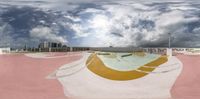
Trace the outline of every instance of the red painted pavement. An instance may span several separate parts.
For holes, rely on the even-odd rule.
[[[189,56],[183,55],[179,55],[177,56],[179,60],[183,63],[183,69],[180,75],[177,79],[173,87],[172,88],[171,92],[173,99],[200,99],[200,56]]]
[[[61,84],[56,80],[52,80],[44,78],[62,65],[73,61],[81,58],[81,55],[77,56],[78,55],[70,57],[45,59],[33,58],[28,57],[22,54],[14,54],[16,55],[10,54],[12,55],[0,55],[0,99],[66,99],[68,98],[64,96],[63,90]]]

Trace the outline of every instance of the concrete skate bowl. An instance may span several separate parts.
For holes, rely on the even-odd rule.
[[[94,53],[92,54],[91,54],[86,63],[87,64],[87,68],[94,73],[102,77],[112,80],[131,80],[143,77],[154,71],[158,66],[168,61],[168,60],[167,56],[163,56],[154,54],[147,54],[149,53],[143,54],[139,54],[139,56],[137,52],[137,54],[129,53]]]
[[[106,99],[117,98],[123,99],[125,98],[130,99],[128,98],[145,99],[170,99],[171,95],[170,90],[174,83],[177,77],[180,73],[182,68],[181,62],[175,57],[170,57],[153,54],[144,53],[142,54],[125,53],[103,52],[97,52],[93,53],[85,53],[84,57],[77,61],[72,63],[61,66],[56,72],[56,77],[60,82],[64,88],[64,92],[67,97],[71,97],[77,99],[89,99],[102,98]]]

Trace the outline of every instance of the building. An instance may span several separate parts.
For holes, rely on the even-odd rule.
[[[38,47],[39,48],[59,48],[66,47],[66,45],[62,45],[62,43],[52,42],[42,42],[44,43],[40,43]]]
[[[0,48],[0,54],[9,53],[10,53],[11,49],[12,48],[7,47],[9,48]]]
[[[69,51],[69,48],[65,45],[61,44],[63,43],[57,42],[45,42],[47,41],[40,43],[38,46],[39,53],[40,52],[60,52]]]
[[[87,51],[91,49],[88,47],[72,47],[71,46],[70,51]]]

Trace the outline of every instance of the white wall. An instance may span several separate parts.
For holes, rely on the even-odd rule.
[[[172,55],[172,49],[171,48],[167,48],[167,54],[170,58]]]
[[[0,54],[2,54],[2,50],[0,48]]]
[[[0,48],[0,54],[9,53],[10,53],[10,48]]]

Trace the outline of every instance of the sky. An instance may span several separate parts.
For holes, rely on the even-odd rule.
[[[8,46],[13,47],[22,47],[26,45],[30,47],[37,47],[40,42],[48,41],[51,42],[60,42],[69,46],[78,46],[101,47],[106,47],[110,46],[117,47],[168,47],[168,33],[171,33],[171,47],[200,47],[200,1],[196,0],[167,0],[169,1],[161,0],[0,0],[0,47],[4,47]]]

